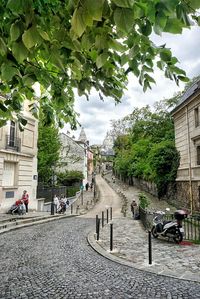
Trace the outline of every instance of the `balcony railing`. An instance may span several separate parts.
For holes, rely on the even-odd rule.
[[[6,147],[4,148],[9,149],[11,149],[15,151],[20,152],[21,148],[21,139],[19,138],[14,137],[16,138],[14,138],[9,135],[6,135]]]

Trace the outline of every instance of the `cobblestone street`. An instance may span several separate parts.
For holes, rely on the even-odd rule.
[[[88,244],[86,238],[87,233],[95,226],[95,219],[79,218],[67,218],[53,222],[27,228],[1,235],[0,244],[1,257],[0,264],[0,298],[10,299],[17,298],[92,298],[113,298],[117,299],[134,298],[200,298],[200,284],[198,283],[170,278],[142,271],[115,263],[97,254]]]
[[[129,223],[133,223],[131,218],[126,220],[120,212],[121,201],[119,197],[100,176],[97,179],[101,195],[101,200],[91,209],[85,214],[75,217],[69,217],[42,224],[8,232],[0,235],[0,252],[1,256],[0,263],[0,299],[34,299],[47,298],[51,299],[72,298],[124,299],[129,298],[156,298],[165,299],[200,298],[200,283],[195,281],[183,280],[154,273],[147,272],[136,267],[117,262],[106,257],[106,248],[102,249],[103,253],[102,255],[97,252],[89,245],[87,237],[95,233],[95,215],[99,214],[109,206],[113,206],[113,221],[120,224],[124,221],[128,222],[122,226],[121,236],[118,244],[126,242],[127,252],[127,260],[129,260],[128,252],[134,252],[130,247],[129,241],[124,241],[131,228]],[[138,246],[137,251],[134,251],[136,262],[140,262],[140,254],[143,250]],[[93,192],[89,191],[84,193],[84,201],[87,202],[93,196]]]

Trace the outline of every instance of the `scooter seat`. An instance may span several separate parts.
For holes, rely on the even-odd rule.
[[[163,226],[166,225],[166,224],[172,222],[170,220],[166,220],[164,221],[163,222]]]

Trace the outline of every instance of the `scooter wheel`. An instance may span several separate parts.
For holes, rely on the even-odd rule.
[[[152,234],[154,238],[158,238],[158,235],[156,227],[154,226],[151,231]]]
[[[178,244],[182,242],[183,238],[183,235],[179,232],[177,232],[175,236],[173,238],[174,242]]]

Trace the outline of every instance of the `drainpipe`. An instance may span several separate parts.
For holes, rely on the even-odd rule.
[[[187,131],[188,147],[188,152],[189,168],[189,193],[190,201],[190,205],[191,215],[193,212],[193,201],[192,184],[192,177],[191,160],[191,156],[190,139],[189,127],[188,112],[188,106],[186,106],[186,119]]]

